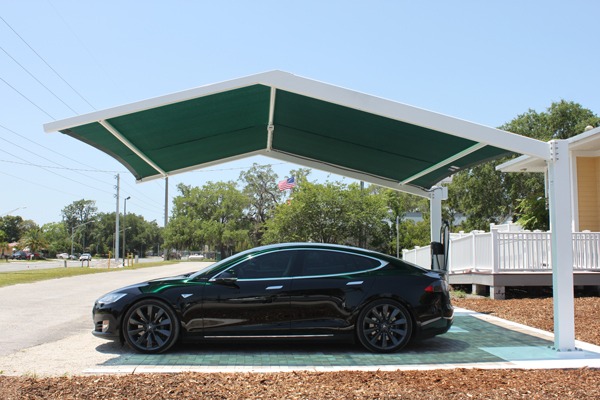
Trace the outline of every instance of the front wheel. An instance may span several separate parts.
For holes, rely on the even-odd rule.
[[[166,351],[177,341],[179,334],[179,325],[177,317],[172,309],[166,304],[160,301],[154,300],[142,300],[134,305],[126,314],[123,323],[123,332],[125,339],[129,345],[135,350],[142,353],[160,353]]]
[[[358,318],[356,329],[358,338],[361,344],[370,351],[381,353],[388,353],[397,351],[404,347],[410,339],[413,328],[412,320],[409,312],[402,304],[390,299],[383,299],[372,302],[363,309]]]

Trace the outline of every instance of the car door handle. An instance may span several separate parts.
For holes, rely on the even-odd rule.
[[[283,286],[282,285],[279,285],[275,286],[269,286],[265,289],[268,290],[278,290],[283,288]]]
[[[347,286],[362,285],[364,281],[351,281],[353,282],[349,282],[346,284]]]

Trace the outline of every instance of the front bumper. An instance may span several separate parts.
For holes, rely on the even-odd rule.
[[[108,340],[121,340],[120,327],[120,319],[116,317],[113,309],[104,305],[95,304],[93,310],[93,318],[94,330],[91,332],[94,336]]]
[[[116,320],[111,316],[103,315],[98,319],[94,318],[94,329],[92,332],[93,335],[107,340],[120,340],[120,334],[118,329],[116,328],[117,324]]]

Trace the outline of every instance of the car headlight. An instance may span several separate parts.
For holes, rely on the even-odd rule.
[[[113,303],[117,301],[127,295],[127,293],[109,293],[100,298],[96,301],[96,303],[101,304],[108,304]]]

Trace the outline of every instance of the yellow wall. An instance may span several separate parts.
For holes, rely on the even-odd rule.
[[[588,230],[598,233],[600,230],[600,157],[577,157],[578,192],[579,231]]]

